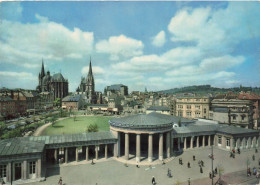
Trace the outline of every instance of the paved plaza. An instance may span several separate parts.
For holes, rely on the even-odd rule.
[[[82,164],[74,165],[76,163],[71,163],[67,165],[62,165],[59,167],[52,167],[48,168],[46,173],[47,177],[45,182],[30,183],[33,185],[48,185],[57,184],[60,176],[63,180],[63,184],[70,185],[79,185],[83,184],[94,185],[96,184],[101,185],[119,184],[134,185],[142,185],[151,184],[152,175],[154,176],[158,185],[172,185],[179,181],[183,185],[188,184],[186,179],[191,178],[191,184],[205,185],[210,183],[208,178],[211,167],[211,161],[208,156],[211,151],[211,148],[207,147],[206,148],[189,150],[180,155],[183,160],[184,165],[179,165],[178,160],[178,156],[164,165],[160,164],[150,166],[142,165],[138,168],[134,165],[128,164],[128,167],[125,167],[124,163],[118,161],[111,158],[108,160],[99,160],[93,165],[88,162],[83,162]],[[256,183],[255,176],[250,177],[246,177],[247,157],[250,161],[251,170],[254,166],[258,168],[258,161],[260,158],[260,153],[255,153],[254,149],[247,151],[241,151],[241,154],[236,154],[235,159],[229,157],[229,151],[221,150],[223,149],[214,148],[214,153],[215,157],[214,164],[214,168],[221,166],[224,170],[223,180],[224,178],[232,184],[245,184]],[[203,174],[199,172],[198,160],[204,160]],[[173,178],[167,178],[167,173],[168,167],[172,172]],[[191,168],[187,168],[187,164],[188,160],[191,164]],[[191,160],[194,154],[196,157],[196,161]],[[252,159],[253,153],[256,157],[254,162]]]

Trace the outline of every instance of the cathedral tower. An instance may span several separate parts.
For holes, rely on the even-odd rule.
[[[90,57],[89,70],[86,80],[86,92],[87,102],[93,104],[97,103],[96,102],[96,98],[95,87],[94,78],[92,70],[91,58]]]

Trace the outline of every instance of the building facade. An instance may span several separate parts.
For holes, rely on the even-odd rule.
[[[253,128],[253,103],[249,100],[228,99],[213,99],[212,102],[210,114],[210,119],[217,121],[224,124],[234,125],[247,128]]]
[[[176,112],[177,116],[194,119],[194,118],[198,118],[209,119],[210,102],[210,98],[209,97],[205,97],[187,96],[180,96],[182,97],[177,97],[176,102]]]
[[[127,96],[128,94],[128,87],[122,84],[113,84],[115,85],[107,86],[104,90],[104,95],[107,96],[112,96],[110,95],[115,94],[119,96]]]

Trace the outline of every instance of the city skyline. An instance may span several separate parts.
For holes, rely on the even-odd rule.
[[[91,56],[94,77],[97,91],[102,91],[108,85],[121,83],[129,86],[129,91],[146,89],[155,91],[192,85],[209,84],[216,87],[253,86],[260,86],[259,75],[259,55],[258,48],[260,44],[260,22],[256,20],[260,15],[260,2],[2,2],[0,8],[1,25],[0,30],[0,87],[15,88],[36,89],[42,58],[45,64],[45,70],[50,70],[51,74],[61,72],[69,82],[69,91],[74,92],[80,83],[81,76],[86,77]]]

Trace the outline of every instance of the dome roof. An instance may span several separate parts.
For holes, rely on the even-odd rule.
[[[168,115],[161,114],[153,112],[154,113],[146,114],[140,114],[128,116],[120,118],[115,118],[109,121],[110,125],[116,127],[124,128],[139,129],[152,129],[159,128],[157,129],[168,128],[172,128],[173,122],[174,124],[174,119],[172,116]]]
[[[66,81],[62,75],[61,73],[57,73],[53,75],[52,78],[52,82],[65,82]]]

